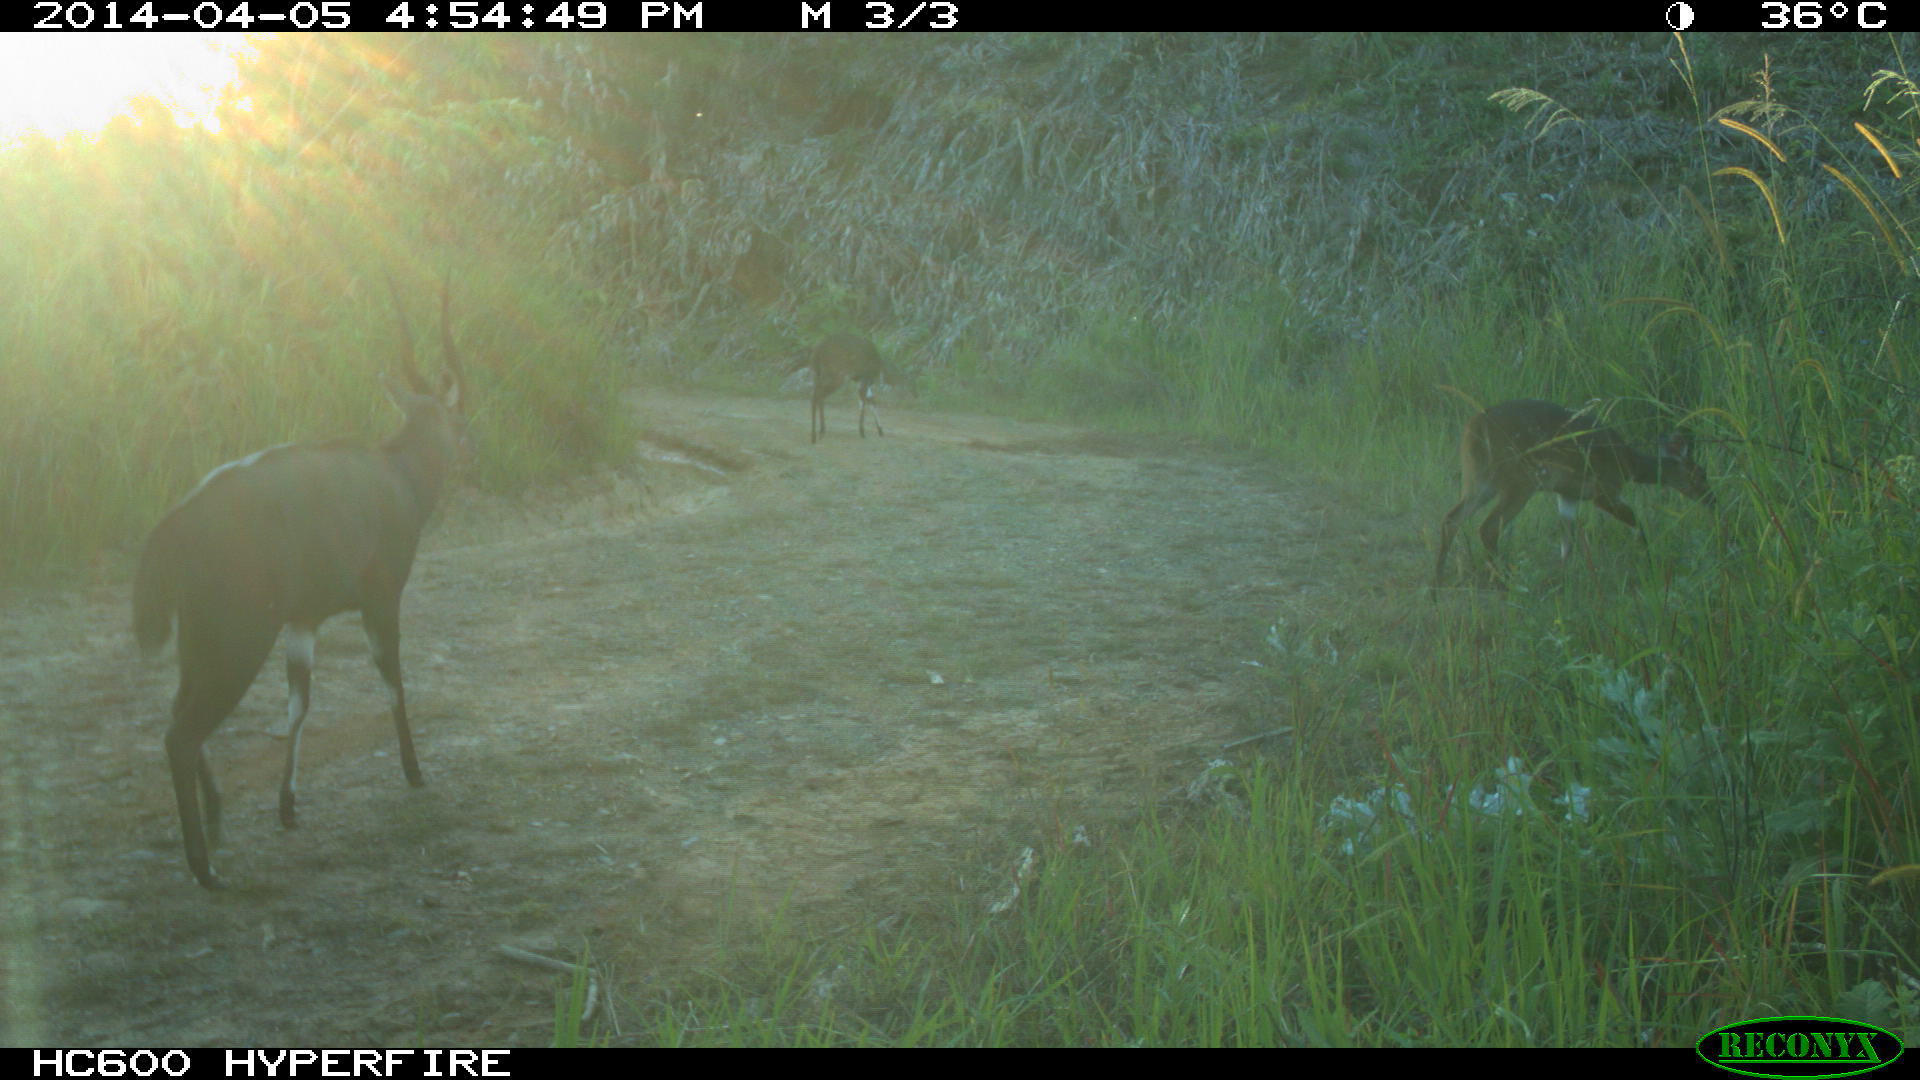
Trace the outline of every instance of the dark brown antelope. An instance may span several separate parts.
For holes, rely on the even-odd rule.
[[[1434,582],[1437,587],[1443,578],[1449,548],[1460,525],[1489,502],[1499,500],[1479,528],[1490,561],[1496,556],[1500,533],[1537,491],[1557,494],[1565,529],[1561,545],[1562,561],[1570,556],[1576,503],[1587,500],[1635,530],[1644,544],[1646,538],[1632,510],[1618,498],[1627,482],[1665,485],[1706,504],[1713,502],[1704,470],[1690,459],[1690,444],[1684,433],[1672,432],[1659,439],[1654,456],[1639,452],[1587,412],[1575,413],[1547,401],[1524,399],[1499,403],[1470,419],[1461,440],[1462,497],[1442,519]]]
[[[871,340],[857,334],[842,332],[826,338],[788,371],[811,367],[813,375],[810,420],[810,442],[816,442],[825,430],[824,400],[850,379],[856,383],[860,408],[859,427],[861,437],[865,437],[864,423],[868,409],[873,409],[877,434],[884,436],[872,390],[873,384],[883,381],[884,365]]]
[[[420,534],[465,443],[463,372],[448,324],[448,290],[443,286],[440,321],[445,367],[439,386],[429,385],[415,366],[410,328],[395,290],[403,338],[399,369],[406,384],[386,378],[386,391],[405,416],[399,431],[377,449],[336,441],[274,447],[215,468],[154,528],[143,550],[132,595],[135,638],[149,656],[166,643],[177,617],[179,682],[165,743],[189,868],[205,888],[220,887],[209,864],[209,835],[218,843],[221,803],[202,745],[244,697],[284,627],[290,628],[287,649],[289,743],[279,802],[281,826],[293,828],[300,730],[308,711],[316,631],[322,622],[336,613],[359,610],[374,664],[387,684],[405,777],[414,787],[424,784],[410,732],[400,662],[399,610]]]

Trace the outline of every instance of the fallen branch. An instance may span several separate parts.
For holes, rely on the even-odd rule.
[[[497,946],[497,951],[506,958],[573,976],[578,974],[584,966],[570,963],[508,945],[502,944]],[[580,1023],[585,1024],[593,1014],[597,999],[597,979],[589,967],[584,970],[588,980]]]

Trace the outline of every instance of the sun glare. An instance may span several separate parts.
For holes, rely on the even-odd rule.
[[[56,138],[72,133],[94,134],[141,96],[157,100],[180,126],[219,130],[215,111],[223,88],[234,80],[236,60],[254,51],[248,35],[235,33],[149,34],[86,34],[0,33],[0,146],[33,133]]]

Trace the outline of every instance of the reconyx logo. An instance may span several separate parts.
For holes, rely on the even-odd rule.
[[[1794,1016],[1762,1018],[1730,1024],[1705,1034],[1697,1043],[1696,1050],[1709,1064],[1746,1076],[1800,1080],[1858,1075],[1889,1065],[1903,1054],[1903,1046],[1894,1035],[1865,1023],[1829,1017]]]

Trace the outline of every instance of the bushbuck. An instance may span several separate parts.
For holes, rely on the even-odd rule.
[[[278,808],[282,827],[293,828],[300,729],[308,713],[315,638],[320,623],[339,612],[360,611],[374,664],[387,684],[405,778],[415,787],[424,784],[409,728],[400,661],[399,610],[420,534],[456,459],[465,450],[464,375],[448,322],[448,286],[441,291],[441,333],[445,367],[438,385],[429,384],[415,367],[411,330],[391,280],[403,338],[399,369],[406,383],[385,377],[387,393],[405,416],[399,431],[377,449],[339,441],[273,447],[215,468],[155,526],[142,551],[133,592],[133,628],[141,649],[150,656],[166,644],[177,618],[179,683],[165,740],[188,866],[202,887],[220,887],[209,863],[209,835],[218,843],[221,803],[202,744],[236,707],[262,667],[283,627],[287,627],[288,746]]]
[[[1560,549],[1563,562],[1570,555],[1576,504],[1586,499],[1635,530],[1644,545],[1646,539],[1632,510],[1618,498],[1625,483],[1662,484],[1710,506],[1712,500],[1705,471],[1691,459],[1689,439],[1679,431],[1661,436],[1653,456],[1637,451],[1615,432],[1597,424],[1587,412],[1576,413],[1544,400],[1521,399],[1499,403],[1470,419],[1461,440],[1462,497],[1443,517],[1433,585],[1441,584],[1450,546],[1460,525],[1489,502],[1499,499],[1479,530],[1490,561],[1497,553],[1499,534],[1537,491],[1557,494],[1565,529]]]
[[[864,423],[868,409],[873,409],[877,434],[884,436],[872,389],[874,383],[883,381],[884,367],[876,348],[870,340],[858,334],[843,332],[833,334],[814,347],[809,354],[789,368],[790,372],[810,366],[813,376],[810,418],[810,442],[816,442],[825,430],[824,400],[850,379],[857,384],[860,408],[859,427],[861,437],[865,437]]]

